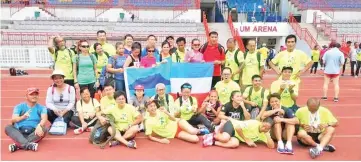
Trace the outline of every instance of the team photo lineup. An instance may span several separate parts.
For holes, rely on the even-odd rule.
[[[26,92],[27,100],[14,107],[12,121],[13,125],[6,126],[5,133],[16,143],[9,145],[9,151],[14,152],[19,149],[37,151],[41,140],[49,131],[54,134],[65,134],[62,128],[67,127],[73,130],[74,135],[89,132],[89,139],[91,143],[101,147],[121,145],[135,150],[137,146],[134,136],[143,131],[150,141],[166,144],[171,144],[169,139],[176,138],[192,143],[202,143],[204,147],[217,146],[227,148],[248,147],[255,147],[259,144],[265,144],[268,148],[273,149],[282,154],[294,154],[292,139],[295,135],[299,144],[310,147],[309,153],[312,158],[319,156],[323,151],[333,152],[337,149],[331,143],[338,122],[336,118],[327,108],[320,105],[320,98],[309,98],[306,103],[298,103],[304,107],[299,107],[296,103],[298,96],[298,87],[304,73],[309,73],[312,66],[322,60],[325,73],[325,84],[332,81],[336,88],[338,86],[339,72],[344,62],[344,56],[340,49],[341,45],[333,41],[321,57],[316,46],[311,59],[303,52],[295,48],[297,41],[295,34],[286,37],[285,41],[286,49],[271,57],[267,48],[256,49],[256,41],[252,39],[248,40],[245,53],[236,48],[235,39],[228,39],[226,49],[218,44],[218,32],[209,32],[210,41],[202,45],[198,39],[193,39],[191,43],[191,50],[185,51],[186,39],[182,37],[176,39],[169,35],[159,50],[155,45],[156,39],[155,35],[148,35],[147,47],[141,47],[140,42],[133,42],[133,35],[126,35],[123,42],[119,42],[114,45],[106,43],[106,32],[102,30],[97,32],[98,42],[91,46],[86,40],[80,40],[72,50],[65,46],[65,40],[60,36],[50,37],[48,50],[55,61],[53,73],[50,77],[54,83],[47,89],[46,100],[46,105],[38,104],[39,89],[31,86]],[[147,96],[144,90],[144,85],[139,84],[134,86],[135,93],[127,98],[123,73],[126,68],[150,68],[172,63],[176,64],[187,63],[202,64],[211,63],[213,67],[212,85],[205,99],[201,101],[192,96],[192,85],[185,80],[181,85],[176,97],[166,93],[166,85],[158,82],[154,88],[156,92],[154,96]],[[267,68],[271,69],[280,77],[269,85],[262,85],[262,79]],[[338,102],[338,93],[336,89],[333,101]],[[45,125],[48,121],[53,124],[48,129]],[[321,98],[327,101],[327,95]],[[356,56],[360,58],[361,52]]]
[[[361,19],[355,16],[361,14],[361,0],[148,0],[1,0],[1,50],[0,54],[1,82],[2,161],[23,160],[42,161],[69,160],[88,161],[97,160],[160,160],[195,160],[199,161],[256,160],[357,160],[361,161],[361,116],[361,84],[359,75],[361,67]]]

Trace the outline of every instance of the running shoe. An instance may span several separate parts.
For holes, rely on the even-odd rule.
[[[14,142],[12,145],[11,143],[8,147],[8,148],[10,152],[14,152],[18,150],[19,149]]]
[[[279,142],[278,141],[277,148],[277,152],[282,154],[285,153],[284,143],[282,142],[283,143]]]
[[[327,100],[327,97],[322,97],[321,99],[325,101]]]
[[[89,127],[84,131],[89,132],[91,132],[92,131],[94,127]]]
[[[314,159],[321,154],[321,151],[318,150],[317,147],[314,147],[310,149],[309,152],[312,159]]]
[[[38,147],[38,145],[39,144],[35,143],[32,142],[28,144],[26,148],[26,150],[28,150],[37,151]]]
[[[84,132],[85,131],[81,128],[76,129],[74,130],[74,134],[78,135]]]
[[[136,149],[137,147],[135,140],[131,140],[130,142],[129,140],[127,147],[130,148]]]
[[[286,147],[284,153],[287,154],[294,155],[293,149],[290,149]]]
[[[207,128],[204,128],[200,129],[200,134],[202,135],[209,134],[210,133],[208,129]]]
[[[340,100],[338,98],[334,98],[334,102],[338,102]]]
[[[330,144],[326,145],[323,149],[323,150],[328,152],[332,152],[336,151],[336,150],[335,146],[334,146]]]
[[[214,134],[212,133],[208,134],[207,134],[202,137],[203,142],[202,140],[203,147],[210,146],[212,146],[214,141],[213,142],[213,138]]]
[[[113,140],[109,142],[109,147],[111,147],[115,146],[120,145],[120,142],[116,140]]]

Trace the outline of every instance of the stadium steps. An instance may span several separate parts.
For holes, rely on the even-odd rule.
[[[299,23],[302,28],[306,28],[310,33],[316,40],[319,45],[324,45],[320,43],[329,42],[329,38],[326,36],[324,36],[322,32],[317,32],[317,29],[312,25],[314,24],[303,23]]]
[[[215,31],[219,33],[219,43],[221,44],[225,47],[226,47],[226,43],[229,38],[232,38],[232,35],[230,29],[228,25],[228,23],[208,23],[210,31]]]

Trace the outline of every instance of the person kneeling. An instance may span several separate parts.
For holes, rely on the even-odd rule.
[[[145,123],[146,128],[145,135],[147,135],[150,140],[158,142],[165,144],[169,144],[170,142],[167,138],[178,138],[188,142],[197,143],[199,140],[198,136],[199,130],[190,125],[186,120],[182,119],[178,121],[168,111],[163,108],[158,109],[157,100],[151,100],[147,105],[147,110],[149,115]],[[161,137],[161,139],[156,137],[154,135]]]
[[[222,133],[217,131],[216,134],[208,134],[203,136],[203,146],[207,146],[214,145],[227,148],[236,148],[239,146],[239,142],[245,142],[248,146],[253,147],[258,146],[254,142],[260,141],[266,143],[268,148],[274,148],[274,143],[270,135],[269,131],[272,127],[273,123],[272,119],[268,118],[261,122],[257,120],[253,120],[241,121],[232,119],[227,121],[224,125],[220,124],[223,128],[218,129],[223,131],[223,138],[218,138],[217,133]],[[224,135],[229,135],[227,136]]]
[[[102,112],[107,115],[112,115],[115,119],[114,123],[115,123],[117,131],[116,132],[115,137],[113,137],[117,140],[115,141],[110,142],[110,146],[120,145],[121,143],[125,145],[130,148],[136,149],[136,143],[134,139],[139,129],[138,126],[143,120],[143,117],[133,106],[126,103],[126,95],[125,93],[121,91],[117,91],[114,95],[114,99],[116,100],[116,105],[107,109]],[[106,122],[104,118],[99,118],[100,123],[102,123]],[[112,134],[112,130],[109,126],[108,130],[109,134]]]
[[[43,138],[44,138],[47,131],[45,124],[47,120],[47,109],[43,106],[37,103],[39,96],[39,89],[35,88],[29,88],[27,91],[27,101],[18,105],[14,109],[14,110],[11,122],[13,124],[6,126],[5,131],[6,135],[10,137],[15,143],[9,145],[9,151],[14,152],[19,149],[37,151],[38,146],[38,142]]]
[[[281,98],[279,94],[275,93],[269,96],[270,105],[262,115],[261,119],[265,119],[269,117],[273,118],[273,119],[275,123],[271,131],[272,137],[278,141],[278,145],[277,150],[280,153],[294,154],[292,147],[292,138],[295,133],[295,125],[299,123],[298,119],[296,118],[292,109],[281,106],[280,102]],[[287,141],[285,146],[282,140],[282,137],[286,139]]]

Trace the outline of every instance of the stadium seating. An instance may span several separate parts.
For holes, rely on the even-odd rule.
[[[361,20],[335,20],[330,24],[332,24],[332,28],[337,29],[338,34],[361,34]]]
[[[313,8],[318,8],[320,9],[324,8],[343,9],[357,9],[361,8],[361,1],[359,0],[298,0],[298,5],[299,3],[302,9]]]
[[[37,32],[42,31],[50,31],[75,32],[73,31],[82,32],[93,32],[102,29],[111,32],[125,32],[132,34],[145,33],[143,34],[152,33],[156,34],[159,33],[181,33],[200,34],[200,33],[204,34],[204,27],[202,23],[196,23],[193,21],[181,19],[182,20],[156,19],[141,19],[134,22],[125,21],[121,21],[120,19],[116,22],[111,22],[106,18],[86,18],[74,17],[52,18],[54,17],[47,18],[45,17],[37,19],[27,17],[25,21],[15,21],[13,27],[9,30],[21,31],[32,30]]]

